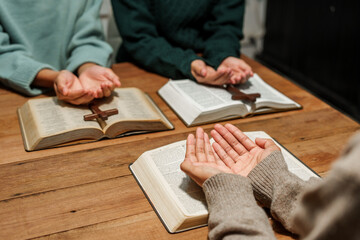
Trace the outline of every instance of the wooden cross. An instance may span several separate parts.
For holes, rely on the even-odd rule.
[[[94,114],[90,114],[84,115],[84,121],[88,121],[93,120],[99,118],[100,118],[103,120],[107,120],[109,116],[113,115],[118,114],[118,109],[114,108],[114,109],[105,110],[105,111],[100,110],[96,102],[94,101],[89,103],[89,106],[93,113]]]
[[[261,95],[258,93],[247,94],[242,92],[236,87],[231,84],[227,84],[225,88],[228,92],[232,94],[232,100],[248,100],[252,102],[255,102],[256,100],[257,97],[258,99]]]

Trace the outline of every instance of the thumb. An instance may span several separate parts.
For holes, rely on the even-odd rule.
[[[205,77],[207,73],[206,66],[205,62],[201,60],[195,60],[194,62],[193,60],[192,68],[195,74],[196,74],[202,77]]]
[[[279,150],[278,146],[276,145],[274,141],[270,139],[260,138],[256,138],[255,141],[256,144],[260,147],[264,149]]]

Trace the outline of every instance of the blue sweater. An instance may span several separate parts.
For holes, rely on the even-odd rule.
[[[104,40],[102,28],[99,16],[99,10],[101,6],[101,0],[95,0],[80,1],[68,0],[13,0],[4,1],[0,1],[0,82],[5,85],[23,94],[31,96],[43,93],[45,89],[30,86],[39,71],[45,68],[56,70],[61,70],[65,69],[74,72],[81,65],[86,62],[92,62],[102,66],[108,65],[112,49]]]

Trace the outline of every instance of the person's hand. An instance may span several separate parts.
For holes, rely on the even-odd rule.
[[[226,124],[225,127],[219,124],[216,124],[211,132],[212,137],[215,141],[212,145],[218,156],[233,173],[241,175],[246,177],[254,167],[264,159],[271,153],[275,151],[280,151],[280,148],[270,139],[256,138],[255,143],[250,139],[240,130],[232,124]]]
[[[76,105],[85,104],[91,101],[93,98],[92,94],[91,94],[84,89],[79,80],[72,72],[65,70],[61,70],[58,74],[54,82],[54,89],[58,98],[59,99]]]
[[[220,85],[227,84],[231,83],[231,80],[232,72],[230,68],[224,67],[218,68],[217,72],[210,66],[206,65],[206,63],[199,59],[197,59],[191,62],[191,72],[197,82],[204,84],[215,85]]]
[[[244,83],[251,77],[253,76],[253,72],[251,68],[246,62],[239,58],[233,57],[226,57],[219,66],[218,69],[230,69],[232,70],[232,74],[230,78],[231,84],[235,84]]]
[[[78,72],[80,82],[84,89],[92,94],[94,98],[98,98],[107,97],[111,95],[111,93],[115,87],[120,87],[120,82],[118,77],[111,69],[107,68],[91,63],[86,63],[79,67]]]
[[[209,141],[208,135],[204,132],[202,128],[198,128],[196,132],[196,140],[193,134],[190,134],[187,139],[186,146],[186,153],[184,161],[180,165],[181,170],[191,177],[198,185],[202,186],[205,180],[219,173],[232,173],[231,169],[222,162],[218,157],[213,151]]]

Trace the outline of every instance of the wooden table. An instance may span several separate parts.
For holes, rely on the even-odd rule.
[[[176,141],[185,139],[189,132],[194,132],[196,128],[187,128],[160,98],[156,92],[168,79],[144,71],[128,63],[113,65],[114,70],[121,78],[123,87],[137,87],[147,92],[155,101],[174,125],[176,130],[132,136],[78,145],[32,152],[25,152],[22,141],[16,113],[16,109],[29,99],[0,87],[0,148],[1,152],[0,163],[0,239],[26,239],[30,238],[51,239],[184,239],[206,239],[208,229],[205,227],[177,234],[168,234],[128,169],[128,165],[133,162],[145,151]],[[303,106],[301,110],[263,115],[229,121],[244,131],[264,130],[319,174],[325,176],[331,164],[337,157],[350,136],[360,128],[359,124],[326,104],[306,91],[254,61],[246,58],[256,72],[267,82]],[[276,227],[278,239],[292,239],[288,232]],[[208,124],[203,126],[208,133],[214,124]]]

